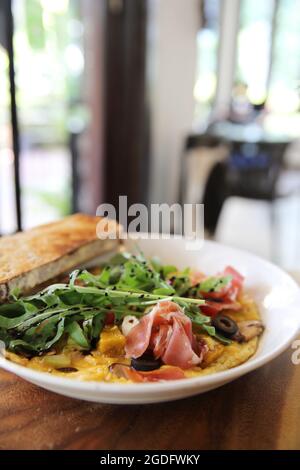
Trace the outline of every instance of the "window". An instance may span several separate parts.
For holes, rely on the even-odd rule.
[[[234,18],[239,11],[239,21],[236,38],[226,50],[229,65],[233,57],[235,64],[232,71],[232,89],[228,87],[227,105],[229,110],[232,97],[236,91],[242,93],[249,104],[254,106],[264,104],[268,115],[265,120],[266,128],[272,132],[282,133],[287,132],[296,136],[300,123],[300,34],[299,30],[300,18],[300,2],[293,0],[266,0],[260,1],[246,0],[221,2],[217,0],[208,1],[203,0],[203,26],[197,36],[198,53],[196,81],[194,89],[194,95],[196,103],[195,122],[204,124],[208,122],[215,98],[218,80],[221,87],[223,77],[218,75],[218,64],[219,44],[226,39],[229,30],[222,27],[224,18]],[[236,23],[231,26],[236,27]]]
[[[72,168],[69,144],[70,134],[82,127],[77,123],[85,120],[86,112],[82,105],[82,86],[84,67],[83,40],[84,27],[81,16],[81,0],[14,0],[12,4],[14,24],[13,42],[14,46],[15,78],[17,94],[17,105],[20,136],[20,171],[22,226],[26,228],[64,216],[71,211],[72,181]],[[0,137],[0,215],[0,232],[10,232],[16,229],[14,203],[13,155],[11,149],[10,112],[5,112],[0,115],[1,132]],[[4,47],[0,52],[0,81],[8,85],[0,88],[0,108],[9,111],[10,101],[10,94],[8,82],[8,58]]]
[[[268,77],[270,65],[270,58],[272,38],[272,20],[274,4],[274,0],[265,0],[258,2],[253,2],[253,0],[243,0],[241,3],[240,18],[240,26],[237,39],[237,48],[236,67],[234,80],[235,84],[243,84],[247,86],[247,96],[251,103],[255,104],[264,102],[267,97]]]
[[[207,121],[212,107],[216,91],[217,79],[217,63],[218,55],[219,33],[220,0],[211,0],[207,1],[203,1],[203,25],[197,36],[197,62],[196,81],[194,89],[194,97],[196,102],[195,119],[196,123],[202,123]]]
[[[299,111],[300,103],[300,93],[299,93],[300,79],[300,2],[293,0],[279,0],[276,18],[273,50],[272,65],[270,76],[268,99],[268,106],[270,110],[276,113],[294,113]]]

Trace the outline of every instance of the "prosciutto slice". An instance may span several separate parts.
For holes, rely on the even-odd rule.
[[[236,302],[231,302],[227,303],[223,302],[218,302],[210,300],[206,300],[205,305],[201,306],[201,312],[205,314],[206,315],[213,316],[220,312],[224,310],[232,310],[239,311],[241,307],[240,303]]]
[[[218,291],[212,292],[201,292],[202,296],[206,300],[206,304],[200,308],[204,314],[213,316],[223,310],[239,310],[241,307],[237,299],[237,298],[241,291],[243,286],[244,277],[240,273],[230,266],[227,266],[220,276],[231,276],[231,280],[225,287]]]
[[[232,267],[231,266],[227,266],[224,271],[224,275],[226,276],[230,276],[232,277],[231,286],[237,290],[237,294],[240,293],[241,290],[243,286],[244,278],[241,274]]]
[[[127,357],[137,358],[143,355],[147,350],[151,350],[155,358],[161,358],[164,364],[170,365],[186,369],[200,364],[207,350],[206,343],[197,343],[196,339],[192,332],[192,325],[191,320],[187,317],[176,303],[169,301],[160,301],[151,311],[140,320],[139,324],[132,329],[126,338],[126,342],[125,349]]]
[[[184,372],[181,368],[172,366],[166,366],[162,368],[156,370],[150,371],[138,371],[125,364],[114,364],[112,369],[115,374],[119,377],[125,378],[134,382],[152,382],[172,380],[177,380],[185,378]]]

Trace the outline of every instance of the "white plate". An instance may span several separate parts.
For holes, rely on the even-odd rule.
[[[212,242],[206,242],[199,252],[187,251],[184,238],[171,240],[140,240],[139,245],[147,257],[157,256],[165,263],[175,264],[180,268],[191,266],[209,274],[216,273],[229,264],[233,266],[245,276],[245,288],[255,299],[259,307],[266,329],[260,341],[258,350],[254,356],[245,363],[227,371],[216,373],[208,376],[182,380],[157,383],[125,384],[77,381],[53,376],[49,374],[32,370],[13,363],[1,357],[0,366],[31,382],[44,388],[67,396],[102,403],[137,404],[167,401],[199,394],[218,387],[265,364],[275,358],[289,346],[299,331],[300,327],[300,291],[294,280],[284,272],[270,263],[248,253]]]

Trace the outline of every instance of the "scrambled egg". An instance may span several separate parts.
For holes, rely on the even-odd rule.
[[[66,348],[59,354],[51,353],[41,356],[28,359],[10,352],[6,352],[6,357],[14,362],[33,369],[50,373],[54,375],[88,381],[121,382],[129,382],[125,379],[116,377],[109,369],[110,364],[117,363],[129,364],[130,360],[125,358],[124,350],[125,342],[125,337],[117,326],[106,326],[101,333],[96,349],[87,354],[86,353]],[[259,339],[256,337],[245,343],[238,343],[234,341],[229,345],[223,345],[218,341],[207,335],[201,333],[201,338],[205,339],[208,346],[209,350],[200,366],[185,370],[185,374],[187,378],[207,375],[217,372],[229,369],[247,361],[255,352],[257,348]],[[242,307],[240,311],[226,311],[225,313],[237,322],[248,320],[259,320],[260,316],[256,305],[252,299],[245,295],[238,300]]]

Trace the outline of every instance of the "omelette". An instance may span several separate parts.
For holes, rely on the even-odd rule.
[[[0,276],[0,338],[6,358],[23,366],[57,376],[86,381],[136,383],[177,380],[216,373],[242,364],[254,355],[264,329],[257,306],[244,290],[244,278],[234,267],[228,266],[214,275],[207,275],[190,267],[180,270],[175,266],[162,264],[157,258],[146,259],[137,247],[137,254],[125,252],[119,238],[121,227],[114,222],[82,214],[76,214],[60,221],[0,239],[0,254],[2,261]],[[99,257],[112,251],[113,255],[108,261],[100,263]],[[112,230],[117,238],[109,238]],[[90,262],[96,267],[88,268]]]
[[[131,359],[126,354],[126,336],[122,330],[122,326],[108,322],[102,330],[94,348],[88,352],[80,350],[72,345],[66,345],[62,348],[50,351],[44,354],[32,357],[25,357],[10,351],[6,351],[6,357],[17,363],[35,370],[49,373],[57,376],[86,381],[97,381],[126,383],[147,381],[149,380],[138,380],[134,377],[114,372],[114,365],[123,365],[126,369],[131,367]],[[253,299],[243,292],[238,297],[239,310],[226,310],[226,317],[230,318],[238,325],[245,325],[252,330],[249,338],[242,341],[233,339],[225,343],[219,339],[213,337],[196,327],[194,333],[196,339],[205,345],[205,351],[200,363],[186,368],[182,368],[182,377],[172,376],[174,365],[160,364],[160,370],[166,370],[171,369],[171,378],[190,378],[212,374],[235,367],[245,362],[255,354],[263,328],[258,309]],[[144,376],[152,373],[145,371]],[[166,377],[161,380],[169,380],[169,376]],[[153,382],[161,379],[157,378]]]

